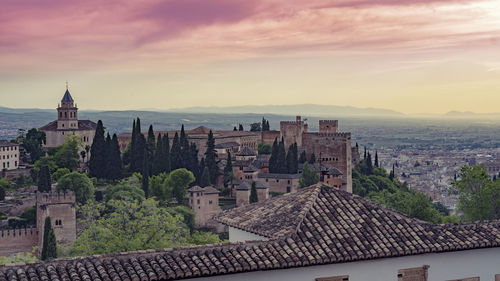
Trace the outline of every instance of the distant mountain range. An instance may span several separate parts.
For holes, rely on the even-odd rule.
[[[500,118],[500,113],[476,113],[469,111],[463,111],[465,112],[457,111],[450,111],[444,115],[445,117],[460,118],[484,118],[488,119],[495,118]]]
[[[294,115],[334,117],[358,116],[368,117],[366,116],[383,117],[399,117],[404,116],[404,114],[393,110],[373,108],[360,108],[349,106],[321,105],[312,104],[299,104],[295,105],[266,105],[218,107],[194,107],[174,109],[167,110],[170,112],[199,113],[211,113],[224,114],[228,113],[232,114],[236,113],[273,114],[290,115]]]

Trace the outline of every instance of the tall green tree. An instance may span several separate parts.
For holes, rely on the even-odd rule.
[[[315,164],[316,160],[316,157],[314,153],[312,153],[310,158],[308,162],[308,163],[312,165]]]
[[[170,172],[171,170],[171,162],[170,143],[168,134],[165,134],[163,140],[163,150],[162,167],[163,167],[162,171],[165,172]]]
[[[177,199],[177,202],[181,204],[187,192],[188,186],[195,181],[193,173],[184,168],[183,168],[172,171],[167,178],[167,185],[172,191],[173,198]]]
[[[104,134],[104,129],[103,124],[101,120],[99,120],[96,129],[90,152],[91,152],[89,163],[89,174],[91,177],[104,178],[106,169],[106,144]]]
[[[137,148],[137,142],[136,125],[136,121],[134,118],[133,122],[132,129],[131,141],[129,145],[129,148],[128,155],[124,155],[124,160],[126,159],[128,160],[130,165],[129,168],[131,172],[133,172],[137,170],[136,163],[134,158],[135,156],[135,152]]]
[[[108,150],[107,157],[108,155],[107,173],[106,178],[110,179],[115,181],[121,179],[123,176],[123,165],[121,157],[119,144],[118,139],[116,134],[114,134],[108,146]]]
[[[375,156],[374,165],[375,167],[379,167],[378,152],[377,150]]]
[[[272,147],[270,145],[263,143],[259,143],[258,148],[258,154],[261,155],[268,155],[272,153]]]
[[[303,168],[302,175],[299,181],[299,186],[302,188],[310,186],[319,182],[320,179],[318,170],[316,168],[312,167],[309,166],[309,163],[305,163]]]
[[[46,143],[46,136],[45,132],[34,128],[30,129],[22,141],[23,142],[22,146],[25,148],[26,152],[30,154],[31,162],[33,163],[40,159],[41,157],[45,155],[45,151],[43,150],[42,145]]]
[[[90,199],[94,199],[94,188],[91,180],[84,174],[76,172],[72,172],[72,173],[64,175],[58,182],[56,188],[57,191],[66,191],[68,190],[74,192],[76,198],[76,202],[80,204],[84,204]]]
[[[226,165],[224,169],[224,186],[227,187],[229,183],[233,180],[234,176],[232,164],[231,154],[232,153],[228,152]]]
[[[183,167],[182,155],[182,151],[178,133],[176,132],[174,136],[174,137],[170,153],[171,159],[171,169],[174,170],[178,169]]]
[[[51,190],[51,176],[49,168],[47,165],[43,165],[45,166],[42,166],[38,174],[38,191],[41,192],[50,192]]]
[[[199,171],[200,167],[198,167],[198,150],[195,143],[191,143],[188,152],[186,164],[186,168],[193,173],[196,179],[200,176]]]
[[[459,194],[458,208],[463,214],[463,220],[467,221],[488,220],[500,219],[500,181],[492,181],[488,175],[486,169],[482,166],[475,166],[471,167],[467,166],[463,166],[460,171],[458,179],[452,182],[452,190]]]
[[[373,173],[373,164],[371,154],[370,152],[367,153],[366,164],[367,164],[366,167],[366,174],[370,175],[371,174]]]
[[[273,143],[271,152],[271,156],[269,160],[269,172],[272,173],[278,173],[278,167],[277,169],[278,161],[279,146],[278,143],[277,139],[276,137]]]
[[[290,145],[288,150],[286,158],[287,172],[290,174],[294,174],[298,173],[298,148],[296,143]]]
[[[211,184],[210,173],[208,167],[205,166],[203,172],[201,176],[200,185],[202,187],[210,186]]]
[[[56,238],[55,235],[54,231],[51,224],[51,220],[49,216],[45,218],[44,229],[42,248],[41,256],[41,260],[48,260],[52,259],[57,258]]]
[[[306,152],[304,151],[303,150],[300,154],[298,162],[301,164],[303,164],[307,161]]]
[[[277,168],[277,173],[285,174],[289,172],[288,171],[286,160],[286,154],[284,141],[283,137],[279,144],[279,147],[277,159],[277,163],[276,170]]]
[[[244,129],[242,124],[239,124],[238,132],[239,131],[244,131]]]
[[[210,173],[210,180],[211,178],[214,183],[217,181],[218,172],[217,159],[217,154],[215,148],[215,139],[211,130],[209,131],[207,142],[207,148],[205,154],[205,164],[208,168]]]
[[[76,170],[79,165],[79,159],[80,157],[78,151],[82,144],[82,138],[77,136],[72,135],[65,138],[65,142],[59,147],[51,151],[56,152],[51,156],[56,163],[59,168],[67,168],[72,171]]]
[[[253,132],[262,131],[261,123],[258,122],[250,124],[250,131]]]
[[[143,163],[144,163],[143,159],[145,151],[147,152],[147,143],[146,139],[142,133],[140,118],[137,118],[135,125],[135,144],[132,151],[131,152],[132,157],[131,161],[135,162],[134,163],[133,166],[131,163],[131,169],[132,167],[135,169],[130,171],[133,172],[142,172],[144,168],[143,167]]]
[[[256,182],[254,182],[256,181],[252,182],[252,186],[251,187],[249,201],[250,203],[254,203],[258,202],[258,198],[256,186]]]
[[[154,132],[153,127],[154,126],[150,125],[148,130],[148,134],[147,143],[146,147],[148,155],[148,163],[147,161],[149,176],[151,176],[153,171],[153,164],[156,146],[156,141]]]
[[[156,143],[156,148],[154,154],[153,164],[152,169],[152,173],[153,175],[157,175],[162,172],[164,171],[163,159],[165,158],[164,145],[161,134],[159,134]]]

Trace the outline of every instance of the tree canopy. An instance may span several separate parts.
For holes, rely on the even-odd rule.
[[[88,200],[94,197],[94,188],[92,183],[88,177],[84,174],[73,172],[62,177],[58,182],[56,187],[57,191],[65,191],[69,190],[75,193],[76,201],[81,204],[85,204]]]

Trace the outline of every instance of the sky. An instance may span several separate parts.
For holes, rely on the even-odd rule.
[[[55,108],[63,95],[67,80],[74,99],[81,109],[164,109],[200,106],[269,105],[310,103],[362,107],[386,108],[409,114],[425,113],[440,114],[453,110],[483,113],[500,111],[500,0],[204,0],[139,0],[135,1],[101,0],[0,0],[0,106]]]

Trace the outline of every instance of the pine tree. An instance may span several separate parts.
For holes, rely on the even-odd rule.
[[[41,255],[41,260],[47,260],[57,258],[56,239],[54,231],[52,228],[51,221],[51,220],[49,216],[45,218],[45,219],[42,250]]]
[[[252,182],[252,184],[251,188],[249,201],[250,203],[254,203],[258,202],[258,198],[256,186],[256,182],[254,182],[256,181]]]
[[[171,170],[182,168],[182,161],[181,156],[182,158],[181,151],[181,147],[178,134],[177,131],[174,136],[174,137],[170,154],[171,158]]]
[[[316,160],[315,154],[313,152],[312,154],[308,162],[308,163],[312,165],[315,164]]]
[[[206,165],[203,170],[203,172],[201,176],[200,183],[199,185],[202,187],[210,186],[211,184],[210,172],[208,167]]]
[[[228,153],[226,165],[224,169],[224,186],[227,187],[229,182],[233,179],[233,172],[232,163],[231,154],[229,151]]]
[[[212,131],[210,130],[207,141],[207,148],[205,154],[205,164],[208,168],[210,173],[210,179],[216,184],[218,173],[217,158],[217,154],[215,148],[215,140]]]
[[[379,167],[378,152],[379,151],[376,151],[375,158],[374,166],[377,167]]]
[[[112,180],[117,180],[122,178],[123,174],[123,165],[121,157],[118,139],[116,134],[113,134],[113,136],[110,143],[108,147],[108,162],[107,167],[108,165],[107,178],[108,178]]]
[[[106,145],[104,135],[104,129],[103,124],[100,119],[97,124],[95,135],[93,141],[90,152],[91,152],[91,156],[89,162],[89,173],[90,177],[104,178],[106,169]]]
[[[280,143],[279,142],[279,147],[277,161],[277,172],[283,174],[289,173],[288,172],[288,171],[286,159],[286,154],[284,141],[283,137]]]
[[[142,177],[142,188],[144,192],[146,198],[150,197],[149,196],[149,172],[148,170],[149,166],[147,162],[148,162],[148,154],[147,150],[144,150],[143,159],[143,163],[142,168],[143,166]]]
[[[307,160],[306,153],[307,152],[303,151],[300,153],[299,162],[300,164],[304,164]]]
[[[49,167],[46,165],[45,165],[40,168],[40,169],[38,177],[38,192],[50,192],[51,190],[51,177]]]
[[[269,160],[269,172],[272,173],[277,173],[277,165],[278,157],[279,147],[278,143],[277,138],[275,138],[272,148],[271,156]]]
[[[239,124],[238,132],[239,131],[244,131],[244,129],[242,124]]]
[[[168,134],[165,134],[163,140],[163,151],[162,168],[163,166],[162,172],[170,172],[171,170],[171,160],[170,145],[169,138]]]
[[[162,164],[164,157],[164,144],[162,139],[161,134],[159,134],[156,142],[156,146],[154,156],[152,173],[153,175],[157,175],[162,172],[163,172],[163,162]]]

